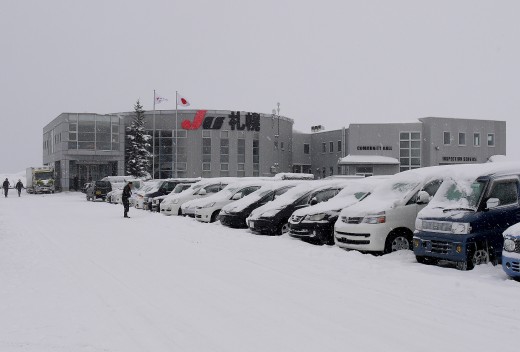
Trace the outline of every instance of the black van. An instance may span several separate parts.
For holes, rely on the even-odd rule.
[[[436,263],[441,260],[455,263],[457,269],[468,270],[481,263],[492,262],[496,264],[500,262],[504,240],[502,234],[505,229],[514,224],[520,222],[519,187],[520,183],[520,164],[505,163],[492,165],[481,165],[482,170],[472,178],[447,178],[428,206],[418,214],[413,242],[413,247],[418,263]]]
[[[101,198],[104,202],[106,198],[108,193],[112,191],[111,183],[108,181],[93,181],[95,182],[91,182],[89,186],[86,190],[86,197],[87,201],[91,200],[93,201],[100,198]]]

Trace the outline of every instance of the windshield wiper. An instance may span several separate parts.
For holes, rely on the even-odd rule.
[[[477,210],[473,208],[463,207],[456,207],[454,208],[447,208],[443,209],[443,213],[445,213],[449,211],[458,210],[462,210],[473,211],[473,212]]]

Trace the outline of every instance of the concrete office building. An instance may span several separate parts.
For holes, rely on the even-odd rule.
[[[179,177],[258,176],[271,176],[279,172],[313,173],[317,179],[339,174],[350,175],[383,175],[420,167],[459,163],[483,163],[492,155],[506,155],[506,122],[498,121],[427,117],[408,123],[351,124],[347,127],[326,131],[320,126],[313,127],[311,133],[293,132],[293,119],[269,114],[214,110],[179,110],[176,118],[175,111],[167,111],[146,112],[145,128],[151,136],[155,128],[154,178]],[[80,185],[91,179],[98,179],[107,175],[124,175],[125,132],[133,118],[133,111],[116,114],[61,113],[43,129],[43,164],[55,166],[57,185],[64,190],[72,189],[73,179],[77,175]]]

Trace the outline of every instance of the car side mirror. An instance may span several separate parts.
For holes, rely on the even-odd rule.
[[[207,191],[205,189],[201,189],[198,193],[199,195],[203,196],[207,194]]]
[[[419,204],[425,204],[429,203],[430,199],[430,195],[425,191],[419,191],[418,195],[417,196],[416,203]]]
[[[313,205],[319,204],[318,203],[318,201],[316,197],[313,197],[310,202],[309,204],[312,206]]]
[[[235,193],[232,197],[232,200],[237,200],[242,198],[242,194],[240,191],[239,193]]]
[[[486,208],[488,209],[492,209],[499,206],[500,204],[500,200],[497,198],[489,198],[486,202]]]

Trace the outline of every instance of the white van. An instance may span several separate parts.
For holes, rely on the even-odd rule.
[[[404,249],[412,249],[412,241],[415,228],[415,220],[418,213],[430,200],[442,183],[443,172],[446,168],[455,166],[437,166],[406,171],[394,175],[375,188],[371,194],[366,199],[347,208],[342,211],[334,227],[334,236],[336,245],[342,248],[370,252],[380,252],[387,253]]]

